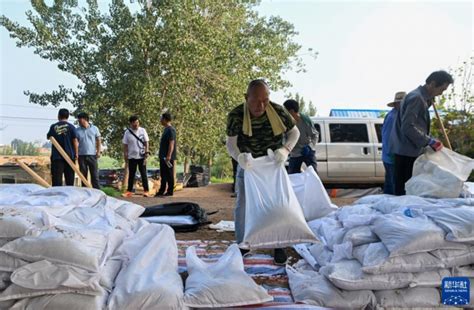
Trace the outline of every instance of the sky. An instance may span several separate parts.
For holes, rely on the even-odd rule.
[[[264,0],[257,8],[258,12],[265,16],[277,15],[292,23],[299,33],[294,40],[302,45],[301,56],[306,67],[306,73],[287,72],[284,76],[294,85],[286,91],[297,92],[316,106],[319,116],[328,116],[331,108],[351,108],[384,109],[398,91],[410,91],[422,84],[428,75],[434,70],[456,68],[472,54],[474,38],[473,24],[474,6],[472,1],[342,1]],[[70,88],[78,84],[76,78],[57,69],[55,64],[40,58],[30,49],[17,47],[4,28],[0,28],[0,144],[6,144],[15,138],[30,141],[45,141],[45,136],[50,124],[56,119],[57,109],[30,104],[23,91],[28,90],[41,93],[55,90],[60,83]],[[23,25],[27,25],[25,13],[30,7],[29,0],[0,0],[0,12]],[[286,99],[284,91],[272,89],[271,100],[281,104]],[[319,53],[316,60],[305,53],[309,47]],[[100,5],[106,9],[108,1],[103,0]]]

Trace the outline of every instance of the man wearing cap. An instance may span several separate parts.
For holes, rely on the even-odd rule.
[[[400,103],[406,95],[406,92],[396,92],[394,100],[386,105],[392,108],[385,117],[382,128],[382,160],[384,165],[385,171],[384,194],[394,195],[395,191],[394,184],[394,155],[390,148],[389,142],[391,133],[393,126],[394,121],[398,112],[400,108]]]
[[[297,143],[300,134],[290,114],[282,106],[269,101],[269,87],[265,81],[258,79],[249,83],[245,97],[245,103],[238,106],[229,113],[227,121],[227,136],[226,145],[229,153],[238,163],[236,182],[236,203],[234,212],[236,241],[240,244],[243,240],[245,231],[245,192],[244,171],[252,167],[252,158],[267,156],[269,149],[274,151],[276,162],[281,165],[285,163],[289,154]],[[287,257],[284,249],[274,249],[274,262],[279,265],[285,265]],[[243,254],[246,250],[241,250]]]
[[[396,117],[390,138],[390,149],[394,154],[395,195],[405,195],[405,184],[412,176],[413,168],[415,160],[423,153],[426,146],[430,146],[435,151],[441,150],[443,146],[439,140],[433,138],[429,135],[430,131],[430,116],[429,109],[432,105],[435,97],[440,95],[453,83],[453,79],[451,75],[445,71],[435,71],[428,76],[425,82],[425,85],[421,86],[407,94],[400,104],[400,110]]]

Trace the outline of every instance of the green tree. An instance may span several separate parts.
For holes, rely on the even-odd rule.
[[[38,147],[35,146],[34,143],[30,142],[26,142],[19,139],[13,139],[11,143],[11,149],[14,154],[22,156],[35,156],[39,155],[39,152]]]
[[[121,156],[121,139],[130,113],[139,114],[142,124],[149,132],[152,150],[156,150],[162,128],[159,124],[160,113],[166,108],[175,116],[174,124],[177,130],[180,153],[186,158],[196,161],[212,158],[221,147],[220,139],[225,133],[225,125],[227,112],[243,101],[243,93],[249,80],[261,77],[267,78],[273,89],[285,88],[291,84],[283,78],[283,73],[290,69],[303,70],[302,60],[297,54],[301,47],[292,40],[297,33],[291,24],[278,17],[262,18],[253,10],[258,1],[223,0],[219,1],[153,0],[149,6],[146,0],[139,0],[130,6],[122,0],[112,0],[108,12],[100,11],[97,0],[88,0],[84,7],[79,6],[77,0],[55,0],[53,6],[47,6],[43,0],[31,0],[32,10],[26,13],[32,27],[22,26],[5,16],[0,17],[0,24],[6,28],[19,47],[31,47],[40,57],[57,63],[59,69],[77,77],[80,85],[71,89],[61,85],[54,92],[39,94],[26,91],[30,101],[35,104],[56,106],[64,102],[70,103],[78,110],[84,110],[90,113],[96,125],[101,129],[108,153],[117,158]]]
[[[310,116],[316,116],[317,112],[317,110],[314,104],[313,104],[311,100],[307,104],[303,96],[302,96],[298,93],[293,94],[289,92],[288,97],[289,98],[296,100],[299,104],[300,110],[300,112]]]
[[[469,60],[463,62],[461,66],[451,71],[455,81],[451,87],[449,92],[441,97],[437,105],[439,111],[442,116],[442,120],[451,144],[454,151],[472,158],[474,158],[474,104],[473,81],[474,56],[471,56]],[[435,117],[432,121],[432,135],[438,137],[443,140],[445,145],[447,145],[438,121]],[[471,174],[470,180],[474,180],[474,174]]]

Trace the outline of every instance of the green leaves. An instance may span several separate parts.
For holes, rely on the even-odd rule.
[[[180,153],[197,160],[212,158],[223,146],[227,113],[234,107],[242,102],[247,83],[254,78],[265,77],[274,89],[286,88],[290,84],[282,78],[285,70],[302,68],[301,59],[296,55],[301,47],[292,40],[297,33],[292,25],[279,17],[262,18],[252,9],[257,1],[209,0],[188,1],[154,0],[149,8],[146,0],[138,0],[134,5],[128,5],[128,1],[113,0],[107,12],[100,11],[96,0],[88,0],[83,8],[74,0],[56,0],[50,8],[42,0],[32,0],[32,11],[27,12],[30,27],[23,27],[4,16],[0,17],[0,25],[6,28],[19,47],[31,46],[39,56],[57,63],[59,69],[77,77],[80,82],[76,89],[68,89],[60,85],[58,90],[49,93],[37,94],[26,91],[31,103],[56,106],[64,102],[70,103],[78,110],[88,111],[96,125],[100,128],[110,153],[118,158],[121,154],[121,139],[130,114],[138,114],[142,124],[150,134],[152,151],[157,151],[158,143],[162,128],[158,120],[163,109],[168,109],[175,117],[174,123],[178,133],[178,146]]]

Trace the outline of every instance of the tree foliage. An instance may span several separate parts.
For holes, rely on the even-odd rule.
[[[302,96],[298,93],[293,94],[289,92],[288,97],[295,100],[299,103],[299,108],[300,112],[309,116],[316,116],[317,112],[316,106],[312,103],[311,99],[307,104],[306,102],[303,96]]]
[[[279,17],[262,18],[254,9],[256,1],[223,0],[219,1],[153,0],[149,6],[146,0],[139,0],[133,4],[120,0],[112,0],[107,12],[99,10],[98,0],[88,0],[84,6],[79,5],[77,0],[55,0],[52,6],[47,6],[43,0],[31,0],[32,10],[26,12],[31,27],[22,26],[5,16],[0,17],[0,24],[8,30],[18,47],[30,47],[42,58],[55,62],[58,68],[77,77],[78,85],[72,89],[60,84],[54,92],[40,94],[25,91],[31,103],[56,106],[62,103],[71,103],[77,111],[87,111],[101,131],[110,154],[117,157],[121,154],[121,139],[130,114],[138,114],[144,127],[149,131],[152,151],[157,151],[159,138],[162,129],[159,123],[160,113],[167,108],[175,117],[174,124],[178,133],[178,146],[181,154],[193,158],[212,158],[216,151],[222,148],[221,141],[225,134],[226,115],[233,107],[242,102],[246,84],[253,78],[265,77],[274,89],[284,88],[290,85],[281,75],[289,69],[303,70],[301,59],[297,56],[300,46],[292,40],[297,33],[292,25]]]
[[[39,155],[39,152],[38,147],[35,146],[34,143],[30,142],[26,142],[20,139],[13,139],[11,143],[11,148],[12,154],[23,156],[35,156]]]

